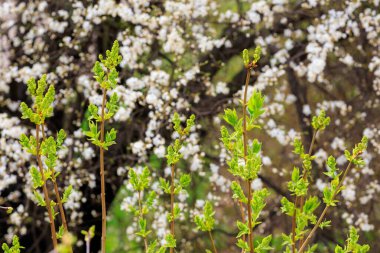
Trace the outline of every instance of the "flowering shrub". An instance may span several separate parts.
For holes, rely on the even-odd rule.
[[[148,165],[152,184],[145,191],[157,193],[156,199],[169,198],[160,187],[159,178],[171,179],[171,169],[165,160],[166,146],[179,136],[171,132],[169,121],[176,111],[183,122],[185,115],[195,114],[198,120],[186,136],[185,147],[180,151],[183,157],[176,167],[176,181],[182,174],[191,174],[191,183],[175,196],[175,202],[181,211],[175,221],[176,251],[195,252],[213,245],[192,229],[195,217],[199,216],[197,226],[206,233],[210,231],[217,248],[229,252],[236,250],[234,237],[238,234],[235,220],[247,221],[246,206],[236,197],[236,205],[229,201],[231,185],[236,190],[239,184],[247,194],[247,182],[227,173],[232,153],[220,140],[221,114],[225,108],[234,108],[244,96],[245,64],[241,64],[239,54],[243,49],[261,45],[264,57],[251,73],[257,93],[265,94],[265,111],[255,124],[263,130],[248,133],[263,142],[261,154],[262,168],[252,182],[252,192],[267,189],[266,205],[252,234],[253,239],[261,240],[263,235],[273,235],[271,246],[279,251],[282,231],[287,235],[290,251],[295,241],[298,249],[307,238],[306,229],[311,229],[312,217],[305,226],[303,208],[310,196],[317,196],[323,201],[326,188],[335,175],[321,172],[334,163],[328,154],[335,156],[336,168],[345,166],[347,159],[343,152],[363,135],[367,136],[370,148],[361,155],[366,163],[361,170],[351,168],[344,181],[339,208],[328,208],[326,219],[337,220],[334,225],[314,232],[321,253],[337,243],[342,247],[350,226],[355,226],[376,253],[378,249],[379,218],[377,214],[379,185],[378,176],[379,133],[378,129],[379,87],[379,5],[378,1],[234,1],[75,1],[64,2],[4,0],[0,4],[0,53],[1,57],[0,72],[0,206],[14,211],[0,220],[2,239],[10,244],[15,233],[20,236],[21,244],[31,252],[44,252],[51,248],[48,218],[37,203],[34,191],[43,193],[43,185],[36,188],[28,172],[39,168],[35,155],[28,153],[19,142],[20,134],[35,136],[35,130],[27,120],[20,120],[19,105],[22,100],[31,105],[33,100],[25,95],[27,81],[31,78],[41,78],[46,72],[46,82],[54,85],[57,92],[54,103],[54,112],[44,126],[46,139],[55,138],[60,129],[65,129],[67,135],[60,148],[56,147],[54,171],[61,174],[55,180],[61,198],[69,185],[73,187],[61,213],[53,180],[48,179],[52,191],[49,197],[56,201],[56,225],[63,226],[63,212],[70,232],[76,235],[75,252],[82,250],[87,241],[80,232],[96,225],[95,238],[91,240],[92,250],[101,249],[102,205],[108,207],[108,252],[140,252],[143,245],[136,234],[140,229],[135,215],[128,212],[131,206],[137,206],[137,197],[128,183],[130,166],[139,174]],[[105,152],[104,163],[105,198],[101,198],[100,155],[96,146],[86,141],[85,134],[96,121],[92,116],[89,103],[101,109],[104,95],[91,71],[97,55],[111,48],[114,38],[119,40],[121,57],[117,85],[113,90],[118,98],[113,117],[105,124],[105,130],[117,129],[116,143]],[[148,239],[161,245],[170,228],[165,214],[171,207],[152,203],[153,210],[146,214]],[[313,130],[312,113],[320,114],[323,110],[332,118],[327,131]],[[209,215],[215,211],[213,230],[200,216],[207,202],[213,205],[213,211],[203,211]],[[308,150],[297,153],[291,152],[293,140],[300,137]],[[283,217],[285,199],[296,206],[289,220]],[[305,161],[313,165],[308,182],[303,179],[309,165]],[[308,186],[308,194],[298,191],[299,184]],[[250,85],[246,91],[248,99],[255,92]],[[295,179],[292,186],[286,184],[294,173]],[[302,163],[298,176],[293,167]],[[250,234],[242,234],[239,238],[247,240]],[[324,210],[320,203],[315,213]],[[112,100],[112,93],[108,92],[107,99]],[[43,164],[46,154],[41,154]]]
[[[241,214],[241,221],[237,221],[238,232],[236,245],[244,252],[266,252],[272,250],[271,241],[273,236],[269,235],[259,240],[254,240],[253,231],[265,206],[269,191],[265,188],[252,192],[252,182],[257,178],[262,165],[261,143],[256,139],[249,143],[249,132],[261,126],[255,123],[265,111],[264,106],[264,98],[260,92],[254,90],[251,98],[247,96],[250,78],[252,69],[257,66],[261,53],[261,47],[256,47],[251,61],[248,49],[243,50],[243,62],[247,72],[242,103],[242,117],[240,118],[236,110],[226,109],[223,119],[234,129],[231,133],[226,127],[221,126],[221,139],[226,149],[230,153],[228,162],[229,172],[238,179],[231,184],[232,195],[239,203]],[[23,119],[29,119],[36,126],[35,135],[27,136],[21,133],[20,144],[26,151],[36,157],[38,168],[32,166],[29,173],[35,189],[42,187],[44,196],[35,190],[34,194],[37,205],[46,207],[49,219],[50,229],[54,252],[72,252],[73,239],[65,239],[69,234],[63,204],[67,202],[73,189],[72,185],[68,185],[61,198],[57,184],[57,177],[60,173],[55,170],[58,158],[57,151],[62,148],[66,135],[63,129],[59,131],[55,140],[53,136],[46,139],[45,128],[45,119],[52,115],[55,92],[54,86],[50,85],[46,93],[46,74],[37,82],[32,78],[27,82],[28,92],[33,98],[33,104],[30,108],[24,101],[19,105]],[[308,245],[317,229],[331,226],[331,221],[325,219],[328,208],[338,204],[337,196],[344,188],[343,183],[352,166],[363,166],[365,163],[361,156],[367,147],[368,140],[365,136],[352,151],[344,150],[348,164],[343,173],[338,170],[335,158],[331,155],[327,161],[328,170],[325,174],[332,179],[330,185],[323,189],[323,200],[325,207],[319,217],[315,213],[320,203],[318,196],[309,196],[309,181],[312,169],[312,161],[316,158],[311,154],[318,132],[329,126],[330,120],[322,110],[318,116],[313,117],[312,124],[314,131],[312,142],[307,155],[300,139],[294,139],[294,153],[300,155],[303,164],[302,171],[295,166],[288,184],[288,189],[295,197],[294,204],[285,197],[281,200],[283,212],[293,218],[291,234],[282,234],[285,252],[304,252],[311,253],[317,250],[319,244]],[[195,115],[186,120],[186,126],[182,128],[179,114],[175,113],[172,120],[176,136],[174,142],[166,148],[166,162],[170,169],[170,182],[160,177],[159,182],[161,190],[170,196],[170,210],[165,217],[170,225],[170,232],[165,235],[161,247],[156,239],[149,244],[148,239],[153,231],[148,229],[146,214],[158,204],[165,207],[165,200],[156,199],[157,193],[153,190],[144,198],[145,192],[153,183],[149,169],[146,167],[140,172],[130,168],[129,173],[129,183],[137,197],[137,206],[130,205],[129,210],[137,219],[138,231],[134,234],[142,238],[145,253],[164,253],[168,250],[172,253],[178,248],[175,222],[183,212],[175,200],[175,196],[183,192],[191,183],[191,175],[184,173],[176,180],[176,168],[182,158],[190,132],[195,124]],[[116,142],[116,129],[105,131],[105,122],[116,113],[118,106],[118,96],[114,92],[107,102],[107,91],[116,88],[118,75],[116,68],[122,59],[119,53],[119,43],[115,40],[111,51],[106,51],[106,58],[100,55],[92,70],[102,91],[102,101],[100,109],[91,103],[88,108],[88,130],[85,134],[93,144],[99,147],[100,153],[101,200],[102,208],[101,252],[106,253],[106,212],[104,151]],[[214,253],[217,253],[217,244],[212,235],[215,221],[213,208],[211,202],[206,202],[203,214],[193,216],[198,229],[208,232]],[[352,226],[346,247],[336,246],[334,252],[369,252],[370,246],[357,244],[358,234]],[[55,196],[57,200],[62,224],[56,233],[56,202],[50,199],[48,184],[49,180],[53,183]],[[2,247],[5,253],[19,252],[22,247],[16,234],[10,248],[5,242]],[[95,227],[91,226],[90,231],[82,231],[86,242],[86,251],[90,253],[90,242],[94,235]],[[100,132],[96,123],[100,121]],[[63,239],[59,246],[58,239]],[[313,228],[309,231],[310,224]],[[42,132],[42,142],[40,136]]]

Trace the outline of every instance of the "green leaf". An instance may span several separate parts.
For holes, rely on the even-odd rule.
[[[41,173],[38,170],[35,166],[32,166],[29,171],[29,173],[31,176],[33,184],[34,189],[41,187],[44,184]]]
[[[62,199],[62,203],[66,203],[68,200],[71,194],[73,189],[72,185],[69,185],[64,191]]]
[[[30,95],[35,96],[36,96],[36,89],[37,87],[35,78],[30,78],[27,82],[27,87],[28,87],[27,89]]]
[[[182,176],[181,174],[180,181],[180,185],[183,187],[187,187],[191,182],[191,176],[188,174],[183,174]]]
[[[245,195],[240,185],[237,181],[233,181],[231,184],[231,188],[233,192],[233,198],[238,200],[243,203],[247,203],[248,201],[248,200]]]
[[[160,188],[163,189],[164,192],[170,194],[171,192],[171,188],[170,183],[163,178],[160,178],[159,180],[160,184]]]
[[[61,239],[62,238],[65,231],[63,226],[62,224],[59,228],[59,230],[56,234],[57,239]]]
[[[175,248],[176,246],[176,241],[173,235],[172,234],[168,234],[165,236],[165,240],[166,242],[164,246],[164,247],[169,248]]]
[[[106,150],[108,150],[108,147],[114,144],[116,144],[115,140],[116,138],[117,132],[113,127],[111,130],[107,132],[105,137],[105,141],[103,145],[103,148]]]
[[[328,117],[326,117],[326,112],[323,110],[322,109],[318,115],[313,117],[312,120],[312,126],[316,131],[320,130],[324,130],[330,123],[330,118]]]
[[[235,109],[231,110],[232,109],[225,109],[224,113],[224,117],[223,117],[225,121],[229,124],[234,127],[237,127],[239,123],[239,119],[237,115],[237,113]]]
[[[239,230],[239,232],[237,236],[236,237],[236,238],[240,238],[242,236],[246,234],[249,234],[250,230],[249,231],[249,227],[247,223],[244,223],[240,221],[237,221],[237,226]]]
[[[256,64],[260,59],[261,55],[261,51],[262,51],[260,46],[256,46],[255,50],[254,51],[253,56],[254,60],[253,58],[253,63]]]
[[[269,235],[262,239],[258,245],[258,246],[255,247],[255,252],[259,253],[263,253],[265,252],[273,249],[270,245],[272,239],[272,235]]]
[[[261,92],[256,90],[254,90],[252,95],[248,101],[247,108],[251,118],[254,120],[260,117],[265,111],[263,108],[264,100],[264,96],[262,96]]]
[[[249,251],[250,249],[247,242],[241,239],[238,239],[237,246],[245,251]]]
[[[250,52],[246,49],[244,49],[242,53],[243,60],[245,68],[246,67],[248,67],[250,62],[249,53]]]
[[[44,199],[41,194],[37,191],[33,191],[35,197],[38,205],[41,206],[46,206],[45,200]]]

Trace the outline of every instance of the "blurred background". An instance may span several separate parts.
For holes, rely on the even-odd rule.
[[[371,245],[371,252],[380,252],[380,205],[379,201],[380,103],[380,1],[330,0],[200,0],[158,1],[154,0],[48,1],[1,0],[0,5],[0,205],[14,207],[13,214],[0,214],[0,242],[9,241],[14,234],[19,235],[26,252],[44,253],[51,249],[48,223],[43,208],[36,205],[28,172],[35,160],[21,149],[18,139],[21,133],[27,133],[33,128],[26,120],[20,120],[19,105],[21,101],[31,102],[26,93],[26,80],[47,73],[49,83],[54,84],[57,92],[54,116],[46,122],[51,135],[63,128],[68,134],[58,167],[61,172],[60,188],[72,184],[75,190],[66,206],[69,228],[77,237],[75,253],[84,252],[82,231],[96,224],[96,236],[91,245],[93,252],[98,252],[100,244],[100,190],[98,150],[86,140],[82,131],[87,129],[87,107],[90,102],[98,105],[102,99],[90,71],[99,54],[110,48],[115,38],[120,42],[122,59],[119,85],[116,90],[120,98],[120,108],[110,126],[118,130],[117,143],[106,154],[106,193],[108,209],[108,252],[143,252],[143,244],[136,239],[134,219],[126,210],[136,201],[126,184],[129,167],[139,168],[148,165],[155,178],[168,175],[164,149],[172,140],[170,117],[176,111],[185,116],[195,113],[197,125],[192,131],[180,170],[191,173],[193,180],[189,191],[181,193],[178,199],[183,213],[176,227],[179,252],[203,252],[210,244],[203,233],[195,231],[193,216],[201,210],[206,199],[215,204],[217,222],[214,235],[219,252],[237,252],[235,222],[240,213],[228,187],[232,179],[225,166],[226,152],[220,142],[221,114],[226,107],[238,107],[245,76],[240,51],[260,45],[263,51],[258,67],[253,73],[252,84],[266,96],[266,112],[261,121],[262,129],[253,131],[253,136],[263,142],[263,166],[259,178],[253,182],[254,189],[269,188],[271,195],[255,234],[264,236],[273,233],[275,252],[281,251],[281,233],[289,233],[291,220],[280,212],[280,199],[288,194],[286,183],[294,166],[300,166],[300,162],[292,152],[292,139],[301,135],[306,149],[310,145],[312,130],[310,124],[311,116],[323,108],[333,120],[327,130],[318,136],[314,150],[315,156],[312,192],[321,196],[321,191],[328,180],[323,173],[328,155],[335,155],[340,167],[345,165],[344,149],[349,149],[365,135],[370,138],[368,151],[364,155],[366,167],[353,170],[346,181],[346,188],[339,197],[342,202],[328,213],[333,225],[315,234],[319,244],[318,252],[333,252],[332,245],[343,243],[352,224],[360,230],[361,241]],[[151,187],[159,192],[160,200],[148,221],[153,230],[152,238],[162,238],[168,229],[165,212],[168,204],[155,182]]]

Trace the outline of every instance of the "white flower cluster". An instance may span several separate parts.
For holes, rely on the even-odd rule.
[[[184,151],[188,171],[210,184],[210,192],[200,198],[215,201],[218,206],[227,205],[233,210],[231,203],[227,203],[231,178],[226,175],[226,150],[220,146],[218,131],[222,122],[219,114],[228,102],[238,104],[242,94],[243,66],[240,59],[242,48],[260,45],[264,54],[252,76],[253,85],[266,95],[266,112],[260,121],[263,131],[259,139],[263,141],[263,175],[280,188],[286,187],[277,180],[286,180],[294,162],[294,156],[289,156],[293,139],[304,134],[307,141],[311,116],[323,108],[333,120],[325,136],[318,136],[316,152],[318,170],[324,169],[327,154],[333,152],[340,167],[347,162],[341,152],[359,139],[362,132],[370,138],[370,147],[365,156],[367,164],[360,172],[362,176],[358,183],[356,173],[350,175],[343,197],[345,206],[355,208],[352,215],[347,213],[344,217],[347,223],[357,225],[364,231],[374,230],[380,218],[359,212],[364,206],[370,214],[380,190],[379,173],[380,133],[378,112],[380,108],[380,16],[379,1],[341,1],[335,6],[329,1],[295,1],[281,0],[233,1],[227,4],[220,0],[130,0],[68,1],[64,5],[44,0],[28,1],[6,0],[0,2],[0,203],[5,202],[15,209],[4,230],[8,239],[17,230],[30,234],[27,217],[37,208],[27,204],[34,199],[26,172],[35,161],[21,149],[18,139],[21,133],[34,132],[19,117],[18,108],[20,101],[25,100],[25,83],[31,77],[38,77],[48,72],[48,82],[55,84],[58,92],[54,118],[46,126],[52,133],[62,127],[70,134],[65,142],[67,149],[61,151],[58,167],[64,178],[60,188],[72,183],[75,191],[66,206],[72,225],[81,224],[86,214],[98,218],[98,210],[87,210],[99,186],[96,149],[84,139],[82,130],[87,128],[85,107],[89,102],[99,105],[102,100],[90,71],[98,53],[103,53],[114,39],[119,40],[122,59],[118,86],[115,90],[120,99],[120,106],[112,122],[118,130],[118,144],[107,153],[107,184],[112,186],[112,194],[106,194],[111,198],[127,176],[126,166],[151,162],[155,159],[162,162],[162,170],[153,175],[157,178],[165,173],[166,146],[171,140],[169,119],[176,110],[182,115],[196,113],[198,125],[192,129]],[[162,238],[167,231],[167,223],[163,206],[158,206],[154,215],[153,230]],[[188,203],[189,193],[180,194],[181,210],[192,215],[201,208],[201,202]],[[127,196],[121,204],[122,209],[135,204],[136,196]],[[127,229],[129,240],[135,240],[136,226]],[[315,182],[318,189],[322,189],[326,179],[322,177]],[[260,189],[265,182],[258,180],[253,182],[253,189]],[[260,229],[270,229],[270,219],[263,222]],[[179,244],[192,248],[185,239]],[[41,223],[45,217],[40,215],[36,219]],[[153,186],[159,192],[158,185]]]

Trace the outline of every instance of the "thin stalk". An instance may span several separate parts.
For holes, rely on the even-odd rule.
[[[211,241],[214,253],[217,253],[217,251],[213,237],[211,231],[208,231],[209,236]]]
[[[239,202],[239,205],[240,209],[242,222],[245,224],[246,220],[245,222],[245,214],[243,204],[240,200]],[[242,237],[242,240],[246,241],[244,240],[246,240],[246,236],[244,234]],[[240,179],[239,182],[240,184]]]
[[[107,218],[106,209],[106,203],[105,190],[104,161],[104,150],[102,146],[100,146],[100,166],[101,188],[101,194],[102,216],[102,227],[101,248],[101,252],[104,253],[106,252],[105,245],[106,247],[106,216]],[[103,143],[104,141],[104,130],[105,126],[104,117],[105,113],[106,95],[106,90],[103,88],[102,90],[103,94],[101,110],[101,117],[100,138],[100,142]]]
[[[315,130],[313,134],[311,143],[308,151],[308,155],[311,156],[311,155],[316,138],[316,136],[318,132],[318,130]],[[305,201],[305,196],[301,196],[299,202],[300,206],[299,207],[302,212],[303,208]],[[305,180],[307,178],[307,174],[305,170],[303,173],[303,179]],[[303,243],[303,238],[301,238],[299,244],[300,245],[304,244]],[[296,197],[295,207],[297,207],[297,205],[298,197]],[[293,244],[295,247],[295,236],[294,234],[293,240]],[[296,217],[293,219],[296,220]],[[292,252],[295,253],[295,251]],[[296,216],[296,213],[295,214]]]
[[[90,240],[88,237],[86,240],[86,253],[90,253]]]
[[[326,214],[329,207],[327,204],[317,222],[309,234],[306,239],[303,243],[299,250],[299,253],[302,253],[313,235],[316,231],[319,226],[323,220]],[[342,185],[351,167],[352,163],[350,162],[346,168],[341,180],[336,189],[333,195],[333,199],[332,197],[333,201],[334,199]]]
[[[67,222],[63,206],[61,198],[59,192],[54,171],[53,170],[52,176],[52,180],[54,187],[54,189],[60,212],[60,216],[62,221],[62,224],[65,230],[65,232],[69,232],[68,229]],[[41,128],[43,140],[45,140],[46,139],[44,127],[44,123],[43,125],[42,123]],[[70,247],[70,252],[72,252],[72,250]]]
[[[138,191],[138,196],[139,212],[139,218],[143,219],[143,210],[142,206],[141,191]],[[147,252],[148,248],[148,243],[146,237],[143,237],[145,249],[145,252]]]
[[[296,251],[296,242],[295,238],[296,228],[296,218],[297,212],[296,214],[296,209],[298,202],[298,196],[296,196],[294,204],[295,208],[294,209],[292,220],[292,233],[291,231],[292,235],[292,253],[295,253]]]
[[[246,77],[244,90],[243,105],[243,138],[244,156],[244,160],[246,165],[247,163],[247,155],[248,151],[247,138],[247,124],[246,120],[247,114],[246,109],[247,111],[247,95],[248,87],[251,73],[251,69],[250,67],[245,69],[247,70]],[[252,218],[251,199],[252,195],[251,180],[247,180],[248,188],[248,204],[247,202],[248,215],[249,235],[248,234],[249,241],[250,253],[254,253],[253,235],[252,222]]]
[[[253,237],[252,220],[252,210],[251,203],[252,193],[251,180],[248,180],[248,220],[249,218],[248,223],[250,231],[249,236],[249,242],[250,252],[253,253],[254,251]]]
[[[174,186],[175,168],[174,164],[172,164],[171,169],[171,213],[172,217],[171,226],[171,233],[173,236],[174,238],[175,234],[175,229],[174,212]],[[170,248],[170,253],[174,253],[174,248]]]
[[[39,139],[40,125],[36,125],[36,153],[38,164],[39,170],[40,172],[44,183],[42,187],[43,189],[44,197],[49,218],[50,224],[51,236],[53,243],[54,250],[57,251],[58,242],[57,241],[55,224],[50,205],[51,202],[49,196],[46,183],[47,183],[46,177],[44,171],[41,159],[40,150],[40,143]]]

